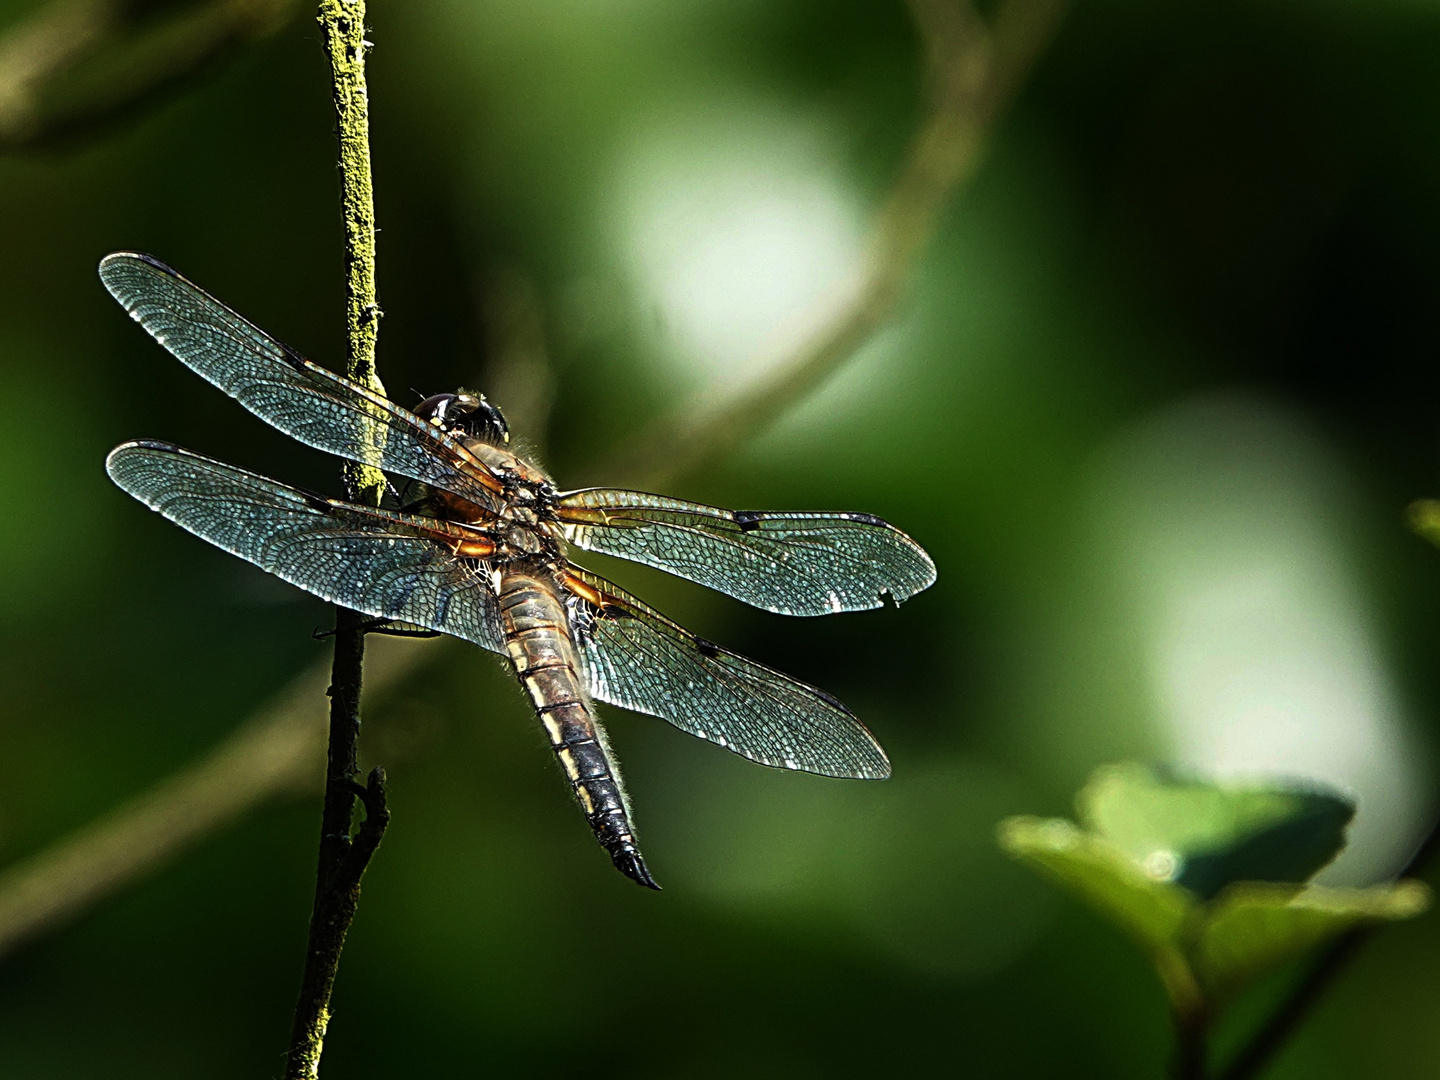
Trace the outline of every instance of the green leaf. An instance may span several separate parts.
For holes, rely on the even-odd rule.
[[[1184,1016],[1212,1010],[1257,976],[1360,924],[1411,917],[1428,906],[1429,889],[1414,881],[1347,891],[1302,885],[1342,848],[1354,805],[1336,796],[1298,788],[1220,786],[1164,775],[1138,765],[1126,764],[1098,769],[1076,799],[1082,828],[1066,820],[1012,817],[1000,823],[1000,846],[1083,899],[1140,943],[1151,956],[1175,1008]]]
[[[1004,819],[999,828],[1000,843],[1007,852],[1039,868],[1080,895],[1134,935],[1143,944],[1156,947],[1171,946],[1178,942],[1181,926],[1197,905],[1183,890],[1167,882],[1152,880],[1124,853],[1101,840],[1084,833],[1064,819],[1044,819],[1023,816]]]
[[[1022,816],[1007,818],[999,824],[998,837],[1003,850],[1042,872],[1081,898],[1129,934],[1151,955],[1171,996],[1177,1003],[1198,1001],[1198,990],[1182,951],[1185,926],[1197,916],[1201,906],[1191,894],[1173,884],[1152,879],[1126,853],[1103,840],[1083,832],[1070,821]]]
[[[1353,804],[1334,795],[1311,790],[1214,785],[1160,774],[1133,763],[1099,769],[1076,798],[1079,817],[1086,829],[1118,847],[1153,877],[1169,879],[1206,900],[1214,898],[1226,885],[1243,880],[1300,883],[1309,879],[1344,847],[1346,829],[1355,812]]]
[[[1291,960],[1315,946],[1361,924],[1410,918],[1424,911],[1430,903],[1429,888],[1414,880],[1362,889],[1336,889],[1313,886],[1299,891],[1294,886],[1260,883],[1235,884],[1226,889],[1210,907],[1201,932],[1189,954],[1192,967],[1209,1000],[1220,1001],[1262,973]]]

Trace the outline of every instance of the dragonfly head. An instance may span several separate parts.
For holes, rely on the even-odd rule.
[[[462,389],[456,392],[432,395],[421,402],[414,411],[418,417],[447,431],[460,431],[484,442],[509,444],[508,425],[500,409],[481,395]]]

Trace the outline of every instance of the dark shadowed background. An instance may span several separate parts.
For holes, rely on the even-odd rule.
[[[370,871],[340,975],[324,1070],[331,1077],[622,1075],[655,1077],[1156,1076],[1168,1051],[1164,998],[1143,959],[1111,928],[1000,854],[993,828],[1008,813],[1061,813],[1095,764],[1134,757],[1221,775],[1281,775],[1334,783],[1360,799],[1352,846],[1326,879],[1366,883],[1395,872],[1430,825],[1440,685],[1440,554],[1406,531],[1406,503],[1439,492],[1440,7],[1425,0],[1078,1],[1002,122],[977,176],[955,196],[892,318],[839,373],[756,438],[667,484],[667,494],[750,508],[858,509],[886,516],[931,551],[940,581],[904,607],[809,621],[766,615],[652,572],[592,561],[693,629],[836,693],[889,749],[895,776],[875,785],[768,772],[644,717],[605,708],[659,895],[633,887],[596,848],[513,681],[493,656],[439,641],[398,685],[368,699],[363,757],[390,770],[394,820]],[[605,469],[655,416],[754,379],[844,302],[871,221],[924,113],[921,40],[899,1],[374,0],[370,83],[379,244],[381,378],[402,404],[464,383],[496,397],[563,487],[622,480]],[[168,356],[126,318],[96,280],[95,263],[116,248],[152,252],[322,364],[343,356],[341,237],[328,72],[308,11],[103,130],[0,159],[0,861],[17,864],[203,755],[326,655],[327,607],[182,533],[111,486],[101,464],[114,443],[148,435],[338,495],[337,464],[272,432]],[[300,790],[275,798],[0,960],[0,1076],[245,1079],[280,1075],[309,916],[319,796]],[[1276,1078],[1433,1077],[1440,1061],[1440,924],[1432,917],[1384,931],[1279,1061]],[[1235,1031],[1280,987],[1278,980],[1241,1006]],[[4,0],[0,31],[41,6]]]

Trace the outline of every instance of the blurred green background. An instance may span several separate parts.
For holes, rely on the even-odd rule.
[[[1359,797],[1352,847],[1325,880],[1371,882],[1397,870],[1431,823],[1440,681],[1440,556],[1404,529],[1405,504],[1440,491],[1436,413],[1440,270],[1440,6],[1423,0],[1085,1],[1074,8],[940,227],[894,317],[837,376],[740,452],[675,482],[667,493],[742,507],[869,510],[907,529],[936,559],[939,583],[900,609],[787,621],[630,566],[597,565],[694,630],[833,691],[863,717],[892,755],[894,779],[868,785],[768,772],[648,719],[605,709],[660,895],[628,884],[594,845],[512,680],[492,657],[444,643],[401,689],[368,702],[365,757],[390,768],[394,820],[371,870],[341,970],[324,1069],[332,1077],[569,1074],[720,1078],[891,1075],[1155,1077],[1169,1052],[1165,1004],[1145,961],[1111,928],[998,853],[993,827],[1007,813],[1062,813],[1095,764],[1134,757],[1216,774],[1319,778]],[[380,242],[381,376],[401,403],[464,383],[495,396],[564,487],[619,480],[603,467],[645,423],[697,392],[743,384],[821,318],[861,256],[866,231],[923,113],[921,41],[899,1],[374,0],[370,88]],[[153,345],[101,289],[94,266],[111,249],[150,251],[323,364],[342,357],[341,242],[328,73],[308,11],[110,129],[65,147],[0,157],[0,858],[22,860],[201,755],[325,654],[326,606],[189,537],[110,486],[101,460],[122,439],[154,436],[309,487],[338,492],[336,464],[270,431]],[[269,805],[0,963],[0,1076],[248,1078],[280,1075],[309,914],[319,799],[294,797]],[[1440,1068],[1440,929],[1434,917],[1385,931],[1273,1069],[1275,1077],[1433,1077]],[[40,6],[6,0],[0,31]],[[1232,1036],[1281,984],[1242,1006]]]

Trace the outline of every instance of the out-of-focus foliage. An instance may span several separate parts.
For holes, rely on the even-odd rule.
[[[276,32],[303,6],[300,0],[197,0],[183,5],[170,0],[53,0],[8,27],[0,47],[0,152],[58,146],[95,139],[204,70],[233,49]]]
[[[994,845],[995,822],[1013,813],[1063,814],[1087,774],[1108,760],[1163,760],[1203,774],[1307,776],[1357,795],[1349,846],[1320,881],[1359,888],[1394,874],[1429,825],[1440,700],[1440,559],[1404,528],[1404,506],[1440,489],[1434,344],[1440,281],[1440,6],[1415,0],[1217,3],[1077,2],[970,184],[943,221],[896,316],[842,373],[737,456],[709,463],[666,493],[741,507],[872,511],[905,528],[936,558],[939,582],[900,608],[803,621],[770,616],[638,568],[596,565],[672,618],[844,699],[887,747],[894,779],[867,785],[768,772],[640,716],[605,710],[660,895],[629,886],[593,843],[510,676],[491,658],[446,642],[414,643],[430,660],[401,686],[365,700],[364,762],[388,767],[394,820],[367,878],[336,992],[325,1070],[355,1080],[425,1075],[776,1077],[930,1075],[1155,1077],[1168,1053],[1166,1006],[1145,961],[1084,907],[1064,903]],[[920,42],[899,0],[371,0],[369,72],[379,225],[380,373],[398,402],[465,384],[491,394],[565,487],[615,481],[603,469],[640,427],[703,387],[753,376],[833,307],[922,113]],[[341,231],[326,63],[306,14],[87,143],[0,163],[0,861],[18,863],[206,752],[325,655],[326,608],[171,527],[108,484],[101,462],[122,439],[160,437],[294,484],[338,495],[337,464],[272,432],[174,361],[125,318],[94,277],[106,251],[151,251],[320,363],[342,357]],[[318,798],[272,803],[61,931],[0,960],[0,1077],[238,1080],[280,1072],[312,892]],[[1430,1079],[1440,1052],[1440,920],[1424,917],[1383,932],[1275,1067],[1275,1080]],[[0,0],[0,34],[43,1]],[[519,377],[541,357],[549,382]]]
[[[1416,532],[1435,543],[1440,544],[1440,502],[1428,500],[1418,500],[1410,506],[1410,521]]]
[[[1302,885],[1343,849],[1345,829],[1356,809],[1349,801],[1320,792],[1258,786],[1216,785],[1158,775],[1141,765],[1101,768],[1076,797],[1078,826],[1064,819],[1010,818],[1001,824],[1000,843],[1010,854],[1036,867],[1080,896],[1135,938],[1153,960],[1175,1007],[1182,1012],[1211,1011],[1260,975],[1360,923],[1411,918],[1428,907],[1429,889],[1415,880],[1354,890]]]
[[[1330,793],[1269,787],[1216,785],[1157,774],[1144,766],[1123,765],[1098,770],[1076,797],[1080,824],[1147,868],[1147,873],[1167,879],[1208,901],[1228,885],[1242,880],[1299,883],[1309,880],[1345,847],[1345,832],[1355,814],[1354,803]]]

